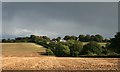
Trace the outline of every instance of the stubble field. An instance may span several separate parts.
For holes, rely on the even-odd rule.
[[[45,48],[39,45],[37,45],[33,43],[2,43],[2,57],[3,55],[2,62],[3,70],[119,70],[120,59],[118,58],[81,58],[79,57],[80,58],[66,57],[59,57],[49,56],[41,55],[45,53]]]

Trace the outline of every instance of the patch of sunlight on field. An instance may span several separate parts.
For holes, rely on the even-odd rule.
[[[45,48],[39,45],[32,43],[2,43],[2,50],[3,48],[2,52],[9,52],[20,51],[24,52],[26,51],[29,52],[27,51],[31,52],[44,51],[45,51]]]
[[[101,44],[99,45],[106,47],[104,46],[108,43],[102,42],[98,42],[98,44]],[[85,45],[90,42],[82,42],[84,46]]]
[[[26,55],[29,54],[29,55],[33,53],[41,52],[45,52],[46,50],[47,49],[42,46],[32,43],[2,43],[2,54],[5,55],[14,55],[12,56],[17,55],[24,55],[22,54]]]

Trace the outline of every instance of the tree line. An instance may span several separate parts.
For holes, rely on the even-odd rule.
[[[34,42],[34,40],[45,39],[47,39],[49,41],[50,40],[54,41],[67,40],[65,41],[70,40],[78,40],[82,42],[96,41],[97,42],[110,42],[110,40],[106,38],[104,39],[102,35],[96,34],[98,35],[90,35],[86,34],[88,35],[81,35],[83,34],[79,35],[78,37],[76,36],[72,36],[68,35],[64,36],[63,40],[61,37],[59,37],[51,39],[49,37],[45,36],[38,36],[32,35],[29,37],[18,37],[14,39],[9,39],[11,38],[6,39],[2,39],[2,42]]]
[[[60,37],[55,38],[51,39],[49,37],[45,36],[38,36],[32,35],[29,37],[18,37],[14,39],[2,39],[2,42],[12,42],[10,43],[19,42],[31,42],[36,43],[45,47],[46,49],[47,47],[46,52],[47,55],[64,56],[74,57],[85,56],[118,56],[120,53],[120,32],[118,32],[115,36],[115,38],[111,38],[109,41],[109,39],[105,39],[101,36],[103,35],[96,34],[98,35],[79,35],[78,37],[76,36],[72,36],[66,35],[63,39]],[[100,44],[97,43],[99,42],[108,42],[105,47],[100,45]],[[83,46],[83,42],[90,42],[88,43],[84,45]]]
[[[110,42],[110,40],[106,38],[103,38],[103,36],[99,34],[93,35],[87,35],[89,34],[85,35],[81,34],[77,37],[78,36],[71,36],[67,35],[62,39],[65,40],[78,40],[82,42],[96,41],[97,42]],[[51,39],[55,41],[56,40],[57,41],[61,40],[61,37],[59,37]]]

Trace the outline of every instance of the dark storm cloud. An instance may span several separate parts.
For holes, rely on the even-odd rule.
[[[2,37],[2,3],[0,1],[0,40]]]
[[[8,0],[10,1],[6,0],[1,0],[4,2],[118,2],[120,0]]]
[[[119,3],[118,10],[118,30],[120,33],[120,0],[119,2],[118,5]]]
[[[28,3],[24,2],[22,3],[18,2],[20,3],[3,3],[3,27],[2,25],[3,31],[3,38],[4,36],[8,37],[23,36],[32,34],[41,35],[46,35],[50,37],[63,36],[68,34],[70,35],[89,34],[95,34],[99,33],[103,35],[105,37],[113,37],[113,36],[118,29],[118,12],[117,3],[114,2],[110,3],[89,3],[85,3],[81,2],[75,3],[53,3],[46,3],[40,2],[36,3],[34,2]]]

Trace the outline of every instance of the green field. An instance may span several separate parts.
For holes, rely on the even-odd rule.
[[[106,47],[104,46],[108,43],[102,42],[98,42],[98,44],[101,44],[99,45]],[[82,42],[83,44],[84,45],[90,42]]]
[[[33,43],[2,43],[2,50],[3,56],[27,56],[25,55],[30,56],[32,56],[33,54],[33,56],[37,54],[38,53],[45,52],[46,50],[44,47]]]

